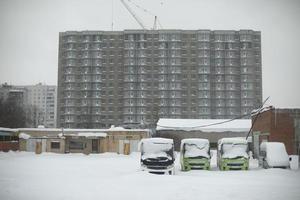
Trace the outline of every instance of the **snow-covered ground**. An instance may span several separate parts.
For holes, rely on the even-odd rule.
[[[79,199],[84,200],[93,199],[102,200],[113,199],[117,200],[121,199],[130,200],[164,200],[203,199],[207,200],[214,199],[230,200],[237,199],[247,200],[264,199],[281,200],[285,199],[292,200],[300,200],[300,170],[295,171],[280,169],[259,169],[256,161],[252,159],[249,171],[217,171],[215,156],[212,160],[213,169],[210,171],[197,171],[183,172],[179,171],[179,163],[177,158],[177,168],[175,176],[167,175],[160,175],[150,174],[139,170],[139,154],[135,153],[128,156],[110,153],[89,155],[77,154],[59,154],[45,153],[38,155],[28,152],[12,152],[6,153],[0,152],[0,200],[12,200],[16,199],[25,200],[32,200],[36,199],[43,200],[56,200],[60,199],[69,200]]]

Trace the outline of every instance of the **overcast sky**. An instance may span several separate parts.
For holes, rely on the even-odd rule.
[[[262,35],[262,61],[263,83],[263,98],[270,96],[268,103],[277,107],[300,107],[300,29],[300,0],[291,0],[130,0],[158,16],[164,29],[228,29],[232,30],[249,29],[261,31]],[[57,85],[58,37],[59,32],[70,30],[112,30],[112,20],[114,23],[113,30],[134,29],[141,28],[119,0],[0,0],[0,83],[18,84],[18,85],[42,83]],[[140,10],[133,5],[129,4],[148,28],[152,27],[154,20],[153,16]]]

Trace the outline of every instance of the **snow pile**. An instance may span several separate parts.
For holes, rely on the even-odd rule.
[[[206,139],[192,138],[190,139],[183,139],[181,142],[181,149],[182,151],[184,147],[184,157],[198,157],[202,156],[203,157],[210,158],[209,151],[209,141]]]
[[[31,136],[27,134],[23,133],[20,133],[19,136],[20,139],[29,139]]]
[[[260,145],[261,151],[266,151],[266,160],[269,166],[272,167],[289,167],[289,157],[286,151],[285,145],[283,143],[277,142],[264,142]]]
[[[222,156],[222,158],[230,158],[228,159],[236,158],[240,157],[249,158],[249,156],[246,150],[247,150],[247,146],[245,145],[234,145],[224,144],[223,147],[223,152],[224,152]]]
[[[238,119],[230,121],[228,120],[230,119],[171,119],[163,118],[158,121],[156,130],[174,130],[193,131],[197,131],[195,130],[206,132],[223,132],[227,131],[234,132],[248,132],[251,127],[251,120],[249,119]]]
[[[6,132],[15,132],[18,130],[16,129],[8,128],[0,127],[0,132],[3,132],[1,131]]]
[[[113,125],[107,130],[114,131],[126,131],[129,130],[122,127],[117,127]]]
[[[247,140],[243,138],[239,138],[239,137],[237,138],[224,138],[218,141],[218,149],[222,151],[223,152],[222,157],[223,158],[235,158],[240,157],[249,158],[249,156],[247,152],[248,148]]]

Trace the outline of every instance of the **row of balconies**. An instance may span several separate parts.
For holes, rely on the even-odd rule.
[[[221,102],[208,102],[207,104],[203,103],[199,104],[188,104],[184,103],[180,104],[176,103],[159,103],[158,106],[160,109],[166,107],[172,108],[173,107],[182,109],[187,107],[189,105],[194,107],[211,109],[218,108],[241,108],[239,107],[246,108],[250,108],[254,106],[254,105],[253,101],[245,102],[232,102],[234,103],[228,102],[223,101]],[[88,110],[84,111],[81,110],[77,111],[78,110],[76,109],[81,107],[85,109],[90,109],[92,113],[89,114],[93,114],[108,113],[115,112],[114,109],[110,110],[103,110],[103,108],[107,108],[107,106],[101,106],[83,105],[79,105],[75,107],[67,106],[64,107],[69,109],[68,110],[62,111],[61,110],[60,114],[69,115],[80,113],[89,113],[89,111]],[[149,105],[136,104],[138,105],[126,105],[126,104],[123,106],[123,110],[130,109],[133,113],[135,109],[145,109],[152,108],[154,107],[149,104]],[[121,112],[125,112],[123,111],[118,111]]]
[[[192,44],[203,43],[207,44],[226,43],[233,43],[248,42],[250,43],[255,42],[259,42],[259,40],[249,39],[245,39],[243,38],[231,40],[219,39],[200,39],[193,38],[195,39],[191,40]],[[74,39],[66,39],[61,42],[66,43],[80,43],[84,44],[91,43],[102,43],[105,41],[101,40],[94,40],[88,39],[90,40]],[[164,42],[169,42],[169,44],[174,44],[172,43],[179,44],[187,44],[187,41],[183,39],[179,39],[161,38],[157,40],[154,40],[160,42],[166,43]],[[145,39],[141,40],[126,40],[120,39],[118,40],[109,40],[112,41],[116,41],[121,42],[129,45],[125,45],[127,46],[136,46],[135,44],[140,42],[145,43],[146,43],[150,40]]]
[[[226,82],[215,82],[211,86],[209,83],[211,82],[201,82],[203,83],[199,83],[199,85],[193,85],[189,86],[189,88],[185,85],[181,85],[169,86],[171,85],[158,86],[157,91],[162,91],[167,90],[174,91],[179,90],[195,89],[199,91],[207,90],[216,91],[222,90],[227,91],[234,90],[232,91],[246,90],[244,89],[254,90],[254,82],[250,82],[242,83],[242,86],[236,85],[230,85],[232,84],[236,84],[238,83]],[[115,88],[111,87],[98,87],[84,86],[82,87],[66,87],[64,91],[106,91],[109,89],[113,90]],[[128,91],[135,90],[137,91],[142,90],[152,90],[151,86],[140,87],[142,86],[136,86],[134,87],[125,87],[120,90],[124,91]],[[164,83],[166,82],[161,82]]]

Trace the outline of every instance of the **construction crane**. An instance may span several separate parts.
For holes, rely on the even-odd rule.
[[[154,16],[154,21],[153,28],[151,29],[156,30],[158,29],[158,24],[161,29],[163,28],[159,21],[157,16],[148,10],[138,5],[132,1],[130,0],[127,1],[131,3],[134,5],[134,6],[146,13],[152,16]],[[124,0],[120,0],[125,7],[129,12],[135,19],[141,27],[145,30],[147,29],[145,25],[144,25],[142,21],[134,12]]]
[[[154,20],[153,30],[158,30],[158,24],[160,28],[163,29],[162,25],[161,25],[159,20],[157,16],[154,16],[155,19]]]
[[[142,21],[133,11],[124,0],[120,0],[121,2],[129,12],[134,18],[143,29],[146,30],[146,28],[142,22]]]

